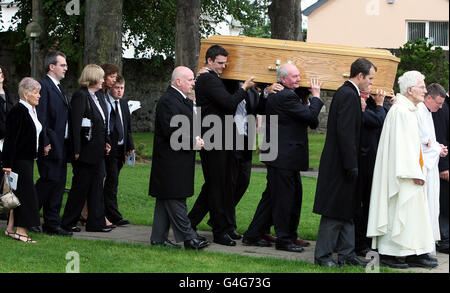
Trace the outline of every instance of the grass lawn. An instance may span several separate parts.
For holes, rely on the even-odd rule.
[[[138,157],[142,158],[147,159],[151,158],[153,150],[153,133],[134,133],[133,136],[135,146]],[[318,169],[320,158],[323,149],[325,138],[325,134],[309,134],[309,142],[310,164],[310,168]],[[253,158],[253,165],[264,165],[259,159],[259,154],[254,151]],[[197,153],[197,160],[200,161],[199,155]]]

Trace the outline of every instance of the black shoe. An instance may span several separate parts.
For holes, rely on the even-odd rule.
[[[359,259],[356,255],[355,255],[345,258],[344,260],[340,260],[338,263],[339,266],[346,265],[355,266],[366,267],[368,263]]]
[[[204,241],[195,238],[190,240],[184,241],[184,245],[185,249],[189,249],[198,250],[202,249],[208,246],[209,244],[209,242],[208,241]]]
[[[275,247],[278,250],[282,250],[291,252],[295,252],[300,253],[304,251],[304,248],[296,245],[292,243],[285,244],[277,243],[276,242]]]
[[[86,231],[89,232],[108,232],[112,231],[112,228],[110,227],[103,227],[105,228],[95,229],[90,229],[86,228]]]
[[[314,263],[320,266],[331,267],[338,267],[338,266],[333,260],[327,261],[321,261],[316,259],[315,258]]]
[[[242,237],[241,233],[240,235],[236,230],[232,230],[234,231],[231,231],[227,233],[230,238],[234,240],[240,240]]]
[[[227,246],[236,246],[236,242],[230,238],[231,237],[227,235],[229,234],[225,234],[221,235],[214,235],[213,240],[213,242],[219,244]]]
[[[123,219],[119,220],[120,221],[113,223],[117,226],[120,226],[127,225],[131,223],[129,220],[126,219]]]
[[[71,231],[74,232],[81,232],[81,228],[77,226],[75,226],[71,228]]]
[[[270,247],[271,245],[271,243],[263,239],[252,239],[244,237],[243,236],[242,241],[243,245],[248,246],[266,247]]]
[[[162,242],[151,241],[151,245],[160,246],[168,247],[173,248],[181,248],[181,246],[177,244],[173,243],[169,240],[168,239]]]
[[[31,232],[37,233],[41,233],[41,230],[39,226],[35,226],[31,227],[28,227],[28,230]]]
[[[437,259],[429,257],[426,253],[421,255],[417,255],[407,256],[405,261],[409,266],[410,267],[414,267],[433,268],[439,265],[438,264]]]
[[[65,229],[61,227],[57,227],[56,229],[43,229],[44,233],[48,234],[49,235],[66,236],[71,236],[74,234],[71,231],[71,229]]]
[[[380,264],[386,266],[391,267],[389,268],[404,269],[409,268],[409,266],[407,263],[403,262],[399,259],[397,257],[385,255],[380,255]]]

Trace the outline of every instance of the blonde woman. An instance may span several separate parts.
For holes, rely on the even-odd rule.
[[[111,228],[106,227],[104,211],[103,190],[103,179],[105,175],[104,159],[110,150],[107,137],[108,113],[106,104],[100,90],[104,81],[104,71],[100,66],[93,64],[89,64],[83,70],[79,81],[80,89],[73,94],[71,102],[72,110],[72,123],[74,156],[73,165],[73,174],[72,184],[62,219],[62,228],[68,231],[79,231],[79,228],[75,226],[79,219],[85,201],[87,201],[88,209],[88,216],[86,226],[86,231],[95,232],[110,232]]]
[[[14,172],[18,174],[18,179],[17,188],[14,192],[19,199],[21,204],[14,211],[10,210],[10,216],[7,228],[5,234],[12,238],[23,242],[32,243],[36,242],[28,236],[26,227],[39,226],[40,222],[37,194],[34,187],[33,176],[34,161],[37,157],[39,143],[39,139],[42,129],[41,123],[38,120],[35,108],[38,105],[40,96],[40,84],[32,78],[26,77],[20,81],[18,90],[20,99],[18,103],[12,108],[7,117],[6,124],[7,125],[2,157],[3,171],[7,174]],[[44,154],[47,154],[52,147],[49,145],[44,148]]]

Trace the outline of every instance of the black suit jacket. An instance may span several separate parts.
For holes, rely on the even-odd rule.
[[[362,120],[361,99],[356,88],[350,81],[346,81],[335,93],[330,106],[327,125],[327,133],[325,143],[320,162],[318,179],[313,212],[325,216],[336,219],[346,220],[353,219],[357,200],[357,181],[351,181],[347,179],[345,171],[358,167],[358,161]]]
[[[0,101],[0,139],[4,138],[6,134],[6,123],[7,115],[13,106],[14,104],[14,100],[10,92],[7,88],[4,88],[6,101],[4,103],[2,98]]]
[[[379,138],[380,138],[383,125],[386,115],[386,109],[382,106],[377,106],[374,100],[370,96],[366,102],[367,104],[365,112],[363,112],[362,117],[363,124],[361,130],[361,144],[360,148],[361,156],[365,157],[371,160],[374,166],[378,146]]]
[[[51,145],[51,149],[47,156],[39,158],[46,160],[65,160],[68,158],[63,156],[64,144],[66,127],[66,123],[69,123],[69,139],[71,139],[71,127],[70,116],[71,106],[67,97],[63,91],[62,93],[47,75],[40,81],[41,87],[39,103],[36,107],[38,117],[43,127],[43,146]],[[72,155],[68,153],[68,157],[72,159]]]
[[[122,119],[121,119],[123,127],[124,144],[124,149],[123,160],[125,160],[125,153],[129,151],[134,149],[134,145],[132,137],[131,124],[131,116],[127,102],[125,100],[119,99],[119,105],[121,109],[122,115]],[[110,134],[109,136],[112,150],[110,151],[113,152],[118,146],[118,135],[117,127],[115,124],[115,115],[120,115],[115,110],[115,103],[111,104],[109,99],[110,98],[106,97],[106,102],[110,104],[111,110],[110,121]]]
[[[171,87],[169,87],[165,94],[161,97],[157,104],[156,110],[155,129],[151,171],[149,189],[149,195],[161,199],[179,199],[188,197],[193,195],[194,189],[195,152],[192,148],[193,144],[192,130],[193,112],[193,104],[191,100],[185,98],[176,90]],[[185,140],[190,142],[188,149],[173,150],[170,144],[170,138],[175,131],[179,131],[183,135]],[[188,119],[190,125],[186,128],[174,127],[170,126],[170,121],[176,115],[182,115]]]
[[[304,170],[308,170],[309,164],[309,151],[307,130],[308,126],[316,129],[319,123],[318,116],[324,103],[318,97],[312,97],[309,106],[302,103],[300,97],[292,90],[285,87],[285,89],[277,93],[269,95],[266,104],[265,110],[267,117],[266,132],[266,141],[270,141],[275,136],[271,133],[270,129],[274,127],[278,130],[278,154],[275,160],[271,161],[265,161],[266,164],[273,167],[296,171]],[[270,115],[276,115],[278,118],[278,124],[274,125],[275,121],[270,120]]]
[[[208,115],[214,115],[220,118],[222,123],[222,150],[225,149],[225,115],[234,115],[238,105],[243,99],[248,98],[247,92],[240,88],[233,94],[229,93],[223,82],[215,72],[211,71],[207,73],[201,74],[197,79],[195,86],[196,100],[196,104],[197,108],[201,108],[201,120]],[[209,127],[202,127],[202,136],[206,132],[214,126]],[[208,139],[205,142],[205,148],[208,148]]]
[[[2,163],[4,168],[12,168],[13,164],[16,160],[33,160],[37,157],[36,146],[36,128],[33,121],[28,112],[28,110],[24,105],[17,103],[10,111],[7,117],[6,124],[7,124],[6,133],[3,149]]]
[[[107,138],[108,110],[104,99],[100,98],[98,99],[105,116],[105,122],[100,112],[90,95],[87,88],[82,88],[73,94],[71,102],[72,110],[72,120],[73,144],[74,154],[79,154],[80,156],[78,160],[87,164],[96,164],[103,160],[105,155],[106,149],[105,151],[106,143],[110,140]],[[86,117],[91,120],[92,126],[92,137],[91,141],[88,141],[83,138],[81,134],[81,127],[82,119]]]
[[[446,146],[449,146],[449,97],[447,96],[443,105],[441,109],[436,112],[432,113],[435,129],[436,136],[436,140],[440,143]],[[449,156],[440,158],[439,165],[439,171],[441,172],[449,169]]]

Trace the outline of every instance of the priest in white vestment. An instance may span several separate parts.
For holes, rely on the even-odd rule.
[[[418,104],[418,111],[417,111],[421,144],[423,152],[423,159],[424,165],[423,169],[426,177],[426,195],[428,202],[431,223],[434,239],[436,241],[440,240],[439,221],[439,211],[440,181],[438,164],[440,156],[445,157],[448,152],[447,147],[436,141],[435,130],[432,115],[431,113],[439,110],[442,106],[445,100],[446,93],[444,88],[438,84],[434,83],[428,86],[424,102]]]
[[[398,80],[400,92],[395,99],[395,103],[391,108],[386,117],[379,143],[374,172],[369,210],[367,237],[372,238],[372,248],[379,250],[381,264],[396,268],[407,268],[412,266],[433,267],[437,266],[437,260],[427,255],[434,250],[435,245],[425,189],[425,176],[422,170],[423,160],[417,117],[417,104],[423,102],[426,91],[424,77],[419,71],[410,71],[404,73]],[[404,262],[397,257],[406,257]]]

